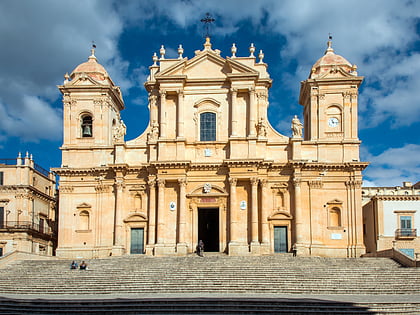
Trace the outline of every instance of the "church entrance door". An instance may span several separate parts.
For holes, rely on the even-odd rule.
[[[144,252],[144,229],[142,228],[132,228],[131,231],[131,244],[130,253],[133,254],[143,254]]]
[[[198,208],[198,240],[202,240],[204,243],[205,249],[204,247],[205,252],[220,252],[219,245],[219,208]]]
[[[288,248],[287,239],[287,226],[275,226],[274,229],[274,252],[277,253],[286,253]]]

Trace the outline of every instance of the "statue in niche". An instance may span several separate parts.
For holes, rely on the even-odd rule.
[[[295,138],[302,138],[302,132],[303,126],[296,114],[292,120],[291,128],[292,132],[292,137]]]
[[[116,126],[114,126],[113,131],[113,137],[115,141],[118,141],[123,140],[124,137],[126,133],[126,126],[123,121],[124,120],[120,120],[120,123]]]
[[[267,124],[264,118],[262,117],[261,117],[257,125],[257,133],[259,137],[267,137]]]
[[[148,135],[148,140],[151,141],[157,140],[159,135],[159,124],[154,120],[152,123],[151,127],[151,131]]]

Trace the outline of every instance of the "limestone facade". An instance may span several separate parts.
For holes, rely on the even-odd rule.
[[[59,88],[63,95],[64,115],[64,135],[61,167],[55,170],[60,176],[60,217],[57,255],[63,257],[98,257],[142,253],[150,255],[184,255],[193,253],[199,240],[204,240],[206,251],[224,252],[230,255],[260,255],[289,252],[294,244],[298,254],[343,257],[357,257],[364,253],[361,195],[362,171],[368,164],[359,160],[359,144],[357,122],[358,89],[364,78],[357,75],[356,67],[333,51],[330,40],[325,55],[314,64],[308,79],[301,83],[300,103],[303,107],[303,124],[296,116],[291,123],[292,137],[283,136],[273,128],[267,118],[268,94],[272,84],[262,51],[254,57],[255,47],[251,45],[248,57],[237,57],[234,45],[231,57],[222,57],[207,37],[203,50],[197,50],[191,59],[184,57],[181,45],[176,59],[166,59],[164,46],[160,50],[160,58],[155,54],[145,86],[149,94],[149,126],[136,139],[124,140],[126,127],[119,114],[125,106],[119,89],[96,59],[93,51],[88,61],[78,66]]]
[[[0,256],[8,254],[14,251],[18,251],[51,256],[56,245],[56,235],[57,231],[56,220],[56,200],[55,177],[52,173],[43,169],[35,163],[31,156],[27,153],[25,157],[19,156],[13,159],[0,159]]]
[[[366,251],[369,253],[374,253],[392,248],[396,248],[415,259],[417,254],[420,254],[420,239],[417,232],[420,231],[420,190],[419,183],[413,185],[409,182],[404,182],[402,186],[390,187],[363,187],[362,192],[364,198],[370,198],[363,206],[363,214]]]

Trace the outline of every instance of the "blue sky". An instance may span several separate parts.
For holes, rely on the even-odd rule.
[[[64,74],[71,71],[79,64],[86,61],[93,41],[97,44],[96,56],[117,85],[121,86],[126,108],[121,114],[127,126],[126,140],[134,138],[143,132],[148,120],[147,95],[143,86],[154,51],[158,53],[161,45],[165,45],[167,58],[176,57],[178,45],[183,44],[185,57],[194,57],[194,51],[203,47],[205,30],[200,20],[208,11],[216,20],[211,29],[213,48],[222,50],[221,56],[229,56],[232,43],[236,43],[238,56],[247,56],[250,43],[263,50],[273,84],[270,93],[269,120],[280,133],[290,136],[290,122],[295,113],[302,117],[302,107],[298,103],[300,82],[307,78],[312,65],[324,54],[329,32],[333,37],[334,51],[358,66],[359,75],[365,76],[359,99],[359,135],[362,141],[361,159],[372,163],[365,172],[365,185],[390,186],[400,185],[402,181],[420,181],[420,40],[420,1],[385,0],[316,0],[262,0],[258,1],[242,0],[205,1],[199,0],[157,0],[153,1],[69,0],[0,1],[0,158],[15,158],[19,151],[32,153],[36,162],[45,168],[60,167],[62,135],[62,109],[61,96],[56,86],[62,84]]]

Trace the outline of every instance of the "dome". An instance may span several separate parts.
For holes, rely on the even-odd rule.
[[[318,77],[323,74],[339,67],[343,70],[348,73],[355,73],[356,67],[353,65],[343,57],[334,53],[334,49],[331,47],[332,43],[331,38],[327,44],[327,49],[322,57],[313,65],[311,73],[310,78]]]
[[[73,79],[77,73],[85,73],[90,77],[91,77],[96,80],[103,81],[107,76],[108,78],[108,74],[107,72],[103,66],[97,62],[96,56],[94,54],[94,49],[91,50],[92,53],[90,57],[89,55],[88,61],[81,64],[76,67],[73,71],[70,77]]]

